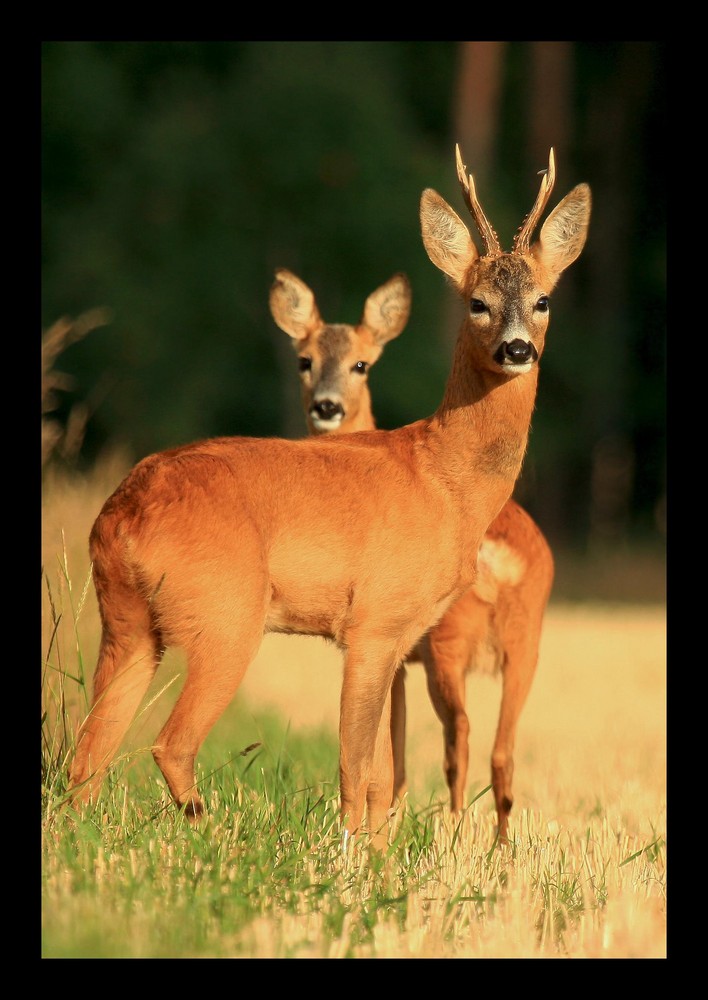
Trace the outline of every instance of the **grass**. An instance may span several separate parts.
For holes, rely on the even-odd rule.
[[[64,805],[68,766],[78,725],[86,710],[100,631],[85,542],[91,522],[122,474],[121,460],[111,460],[83,479],[46,473],[43,510],[42,733],[42,958],[664,958],[666,952],[665,607],[589,602],[550,603],[538,671],[518,732],[511,848],[496,846],[488,761],[498,709],[499,681],[474,675],[467,683],[472,729],[468,807],[460,821],[450,817],[442,771],[442,740],[419,667],[407,671],[409,793],[385,857],[369,853],[365,840],[343,851],[338,826],[337,717],[341,666],[337,650],[320,640],[269,635],[234,701],[205,742],[197,767],[209,815],[193,826],[172,805],[149,749],[181,686],[185,668],[178,653],[167,655],[95,807],[78,815]]]

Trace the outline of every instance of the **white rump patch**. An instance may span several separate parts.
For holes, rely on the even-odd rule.
[[[497,590],[501,586],[507,585],[514,586],[518,584],[524,576],[527,566],[526,560],[523,555],[502,539],[492,539],[484,537],[479,550],[478,559],[479,582],[496,586]]]

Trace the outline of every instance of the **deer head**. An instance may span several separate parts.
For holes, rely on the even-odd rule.
[[[580,255],[586,239],[591,209],[590,189],[587,184],[579,184],[555,207],[542,226],[538,240],[531,244],[533,233],[548,202],[555,180],[555,160],[552,148],[536,201],[516,235],[511,252],[502,251],[498,238],[478,200],[472,175],[468,175],[456,146],[457,172],[465,201],[482,239],[483,253],[479,252],[464,222],[436,191],[427,188],[422,194],[420,211],[423,242],[430,259],[449,279],[468,307],[465,323],[471,342],[467,345],[478,368],[506,376],[517,376],[531,371],[541,356],[550,315],[549,297],[561,274]]]
[[[310,433],[318,434],[343,429],[349,430],[366,429],[373,425],[370,409],[370,398],[366,382],[369,369],[378,360],[386,343],[398,336],[407,324],[411,305],[411,291],[407,276],[397,273],[368,297],[358,325],[328,324],[322,319],[312,291],[304,282],[288,270],[278,269],[270,293],[270,309],[276,324],[291,337],[297,355],[305,412]]]

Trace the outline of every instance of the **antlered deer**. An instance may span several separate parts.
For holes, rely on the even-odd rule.
[[[554,570],[553,556],[547,541],[528,513],[513,500],[508,500],[483,537],[478,556],[478,574],[474,585],[447,610],[438,624],[408,653],[407,662],[423,662],[430,699],[443,726],[445,772],[453,813],[463,809],[468,767],[469,722],[465,707],[465,678],[469,671],[501,671],[503,684],[499,721],[492,754],[492,778],[500,840],[506,840],[512,801],[513,753],[516,727],[536,670],[542,621],[551,590]],[[358,326],[324,322],[312,290],[293,273],[279,268],[270,293],[271,312],[276,323],[288,335],[297,356],[306,421],[311,434],[340,434],[375,428],[367,373],[382,354],[384,345],[401,333],[409,317],[411,297],[407,276],[397,273],[368,297]],[[406,790],[405,749],[406,704],[405,699],[405,667],[397,670],[392,687],[391,728],[394,765],[394,800],[401,798]],[[426,536],[418,544],[428,545]]]
[[[463,178],[466,200],[484,240],[485,254],[479,255],[466,226],[439,194],[426,188],[420,206],[423,242],[432,261],[446,273],[470,307],[460,329],[442,402],[433,415],[398,429],[299,439],[220,437],[160,452],[140,461],[103,506],[92,529],[89,544],[103,629],[90,712],[80,731],[69,781],[77,803],[96,792],[168,645],[185,648],[188,674],[177,702],[152,750],[175,802],[189,815],[200,816],[204,807],[196,789],[194,765],[200,745],[232,699],[266,631],[322,635],[333,639],[345,653],[340,709],[340,807],[344,836],[361,829],[365,808],[374,847],[386,842],[386,814],[392,801],[393,773],[390,728],[390,690],[395,671],[415,643],[476,580],[478,550],[486,530],[513,492],[526,449],[548,319],[548,296],[562,273],[581,253],[589,223],[590,190],[580,183],[550,212],[533,247],[529,241],[554,185],[553,151],[539,194],[509,253],[503,252],[476,198],[472,178]]]

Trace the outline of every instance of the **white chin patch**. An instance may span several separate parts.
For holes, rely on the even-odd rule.
[[[524,364],[511,364],[511,363],[502,365],[502,369],[505,374],[509,376],[515,376],[527,373],[533,368],[535,362],[532,361]]]
[[[319,431],[331,431],[337,429],[343,420],[343,415],[337,414],[332,419],[324,420],[315,415],[311,415],[311,419],[314,427]]]

